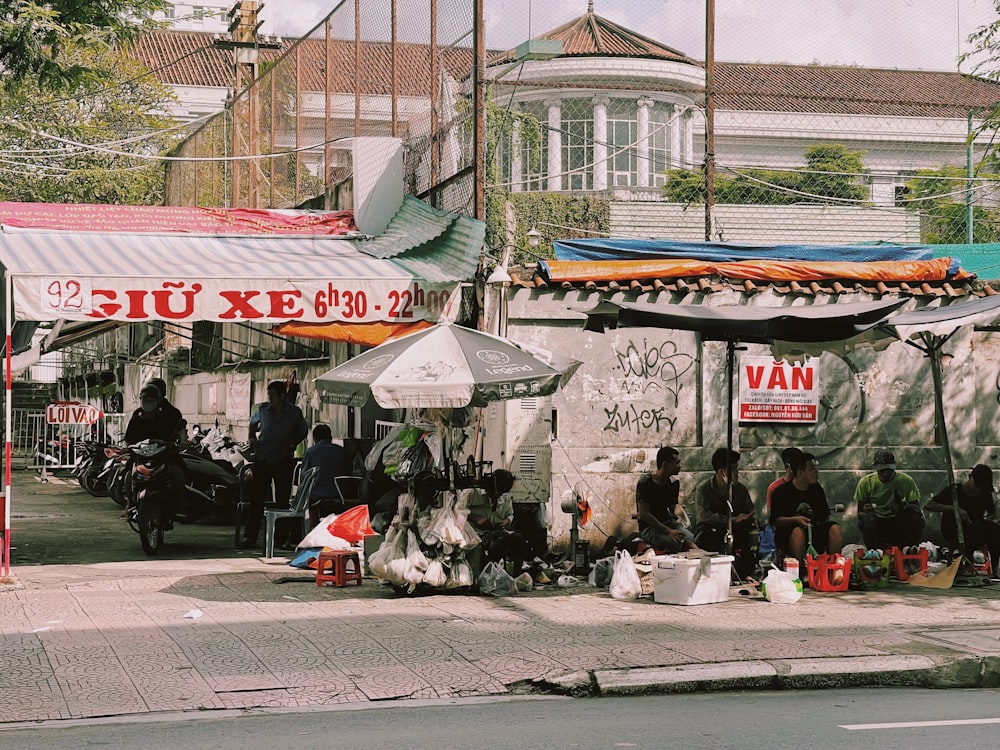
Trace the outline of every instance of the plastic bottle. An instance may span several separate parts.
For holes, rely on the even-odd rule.
[[[792,574],[794,579],[799,579],[799,563],[797,559],[793,558],[785,558],[784,563],[784,567],[785,571]]]

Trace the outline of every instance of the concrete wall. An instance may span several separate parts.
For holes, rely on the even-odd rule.
[[[551,446],[551,478],[547,504],[551,545],[559,549],[568,543],[569,518],[559,510],[559,502],[577,492],[588,492],[595,512],[594,525],[580,536],[601,547],[608,535],[620,536],[634,529],[634,486],[641,473],[651,468],[659,445],[678,447],[682,458],[681,489],[692,517],[695,486],[710,474],[710,453],[726,444],[727,425],[725,344],[701,341],[694,333],[659,329],[622,329],[601,334],[584,332],[579,311],[596,305],[601,296],[594,292],[514,289],[508,291],[508,336],[585,361],[568,386],[540,407],[549,423],[554,409],[557,427]],[[896,342],[880,353],[868,348],[845,354],[823,353],[819,368],[821,404],[816,425],[737,425],[734,446],[741,451],[741,481],[747,484],[761,514],[766,486],[780,473],[780,450],[792,444],[819,456],[820,480],[832,502],[848,506],[842,520],[847,542],[860,541],[852,496],[858,478],[869,471],[874,450],[885,445],[895,451],[899,467],[914,477],[925,499],[947,484],[943,453],[935,442],[933,385],[928,362],[915,348]],[[1000,336],[969,330],[960,331],[945,347],[944,402],[957,475],[962,479],[974,463],[996,464],[1000,451]],[[700,298],[672,299],[685,304],[744,304],[776,306],[791,304],[790,297],[766,293],[747,298],[732,291]],[[822,297],[793,300],[798,305],[870,300],[846,295],[833,299]],[[771,351],[763,345],[746,345],[747,355],[768,355]],[[628,300],[655,301],[651,296],[632,294]],[[938,521],[936,514],[930,517],[934,537]],[[516,446],[507,445],[506,465]]]

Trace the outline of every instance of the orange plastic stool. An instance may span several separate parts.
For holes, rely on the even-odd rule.
[[[355,581],[360,585],[362,581],[362,574],[359,556],[357,550],[345,549],[322,549],[317,561],[316,585],[321,586],[327,582],[332,582],[337,587],[345,587],[350,581]]]

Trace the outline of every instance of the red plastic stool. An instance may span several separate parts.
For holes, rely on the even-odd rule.
[[[637,542],[636,554],[637,556],[643,554],[646,550],[650,549],[650,545],[642,541]],[[665,555],[665,550],[656,548],[653,548],[654,554],[657,555]]]
[[[892,547],[890,553],[892,558],[897,580],[905,583],[916,572],[923,574],[927,573],[929,557],[929,551],[925,548],[920,548],[917,553],[904,554],[899,547]]]
[[[359,556],[357,550],[345,549],[322,549],[317,561],[316,585],[321,586],[327,582],[332,582],[337,587],[345,587],[350,581],[355,581],[360,585],[362,581],[362,574]]]

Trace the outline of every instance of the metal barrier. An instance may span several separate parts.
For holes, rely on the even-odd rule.
[[[38,467],[43,473],[74,468],[84,441],[96,439],[111,443],[119,443],[124,434],[126,415],[121,413],[104,414],[102,419],[93,424],[46,424],[46,413],[23,409],[12,409],[12,454],[15,463],[20,462],[24,468]]]

